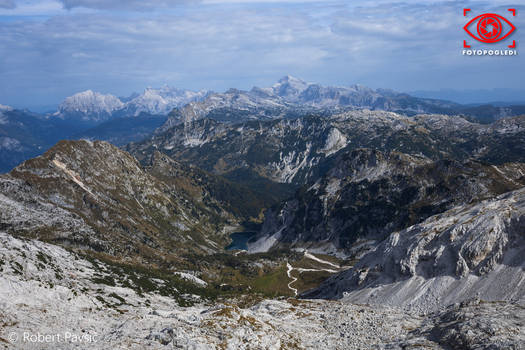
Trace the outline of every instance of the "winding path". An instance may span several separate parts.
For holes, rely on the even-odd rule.
[[[293,270],[297,270],[299,273],[306,272],[312,272],[325,271],[331,273],[336,273],[340,270],[340,266],[325,260],[319,258],[305,250],[304,253],[304,257],[305,257],[323,264],[331,266],[338,270],[330,269],[313,269],[299,268],[295,268],[287,261],[287,274],[288,278],[292,279],[292,281],[288,283],[288,288],[294,292],[294,296],[298,296],[298,290],[290,286],[296,282],[298,278],[292,276],[291,273]]]
[[[304,255],[305,257],[321,263],[324,264],[329,265],[338,269],[341,267],[328,261],[324,260],[321,259],[308,252],[309,251],[305,250]]]
[[[295,288],[291,287],[291,283],[292,284],[297,281],[297,278],[292,276],[291,273],[292,272],[294,268],[292,266],[288,261],[287,264],[287,276],[292,279],[292,281],[288,283],[288,288],[294,292],[294,296],[297,296],[298,292],[299,291]]]

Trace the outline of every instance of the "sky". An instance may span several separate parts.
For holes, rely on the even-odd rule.
[[[388,88],[400,91],[483,90],[511,91],[515,96],[525,91],[525,60],[520,48],[525,30],[525,6],[518,5],[518,1],[408,1],[274,0],[0,0],[0,104],[29,108],[55,105],[68,96],[87,89],[122,96],[165,84],[180,88],[223,91],[229,88],[249,89],[253,86],[270,86],[286,74],[326,85],[343,85],[360,84],[375,88]],[[463,8],[471,8],[473,14],[493,12],[505,15],[517,28],[516,32],[504,42],[490,45],[475,42],[461,29],[468,21],[463,15]],[[468,57],[461,54],[463,42],[466,38],[474,48],[505,48],[515,39],[518,43],[518,57]],[[517,8],[517,17],[512,17],[506,8]]]

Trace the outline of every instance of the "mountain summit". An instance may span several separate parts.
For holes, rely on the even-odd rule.
[[[298,78],[288,75],[279,80],[277,83],[273,85],[271,89],[273,93],[281,97],[286,98],[291,98],[296,97],[308,88],[312,84]]]
[[[148,87],[143,93],[139,95],[127,102],[123,109],[128,115],[138,116],[141,113],[146,113],[156,115],[167,115],[172,110],[177,107],[180,107],[190,102],[200,100],[206,97],[209,92],[205,90],[202,90],[197,92],[188,90],[173,88],[166,85],[158,89]]]
[[[3,112],[7,112],[12,111],[12,108],[8,106],[2,105],[0,103],[0,125],[3,124],[7,123],[7,120],[4,118],[3,113]]]
[[[132,98],[122,100],[115,96],[110,94],[103,94],[89,90],[78,93],[65,99],[59,106],[58,111],[53,115],[64,119],[88,121],[98,123],[117,117],[139,116],[142,113],[153,115],[166,115],[175,108],[180,107],[190,102],[205,98],[209,92],[204,90],[196,92],[188,90],[173,88],[166,85],[161,88],[146,88],[142,94],[132,95]]]
[[[64,119],[69,119],[73,117],[85,121],[92,121],[97,122],[109,119],[113,112],[123,107],[124,105],[117,97],[110,94],[105,95],[91,90],[86,90],[86,91],[78,93],[65,99],[59,106],[58,110],[54,115]]]

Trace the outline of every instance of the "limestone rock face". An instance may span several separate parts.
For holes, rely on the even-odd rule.
[[[278,349],[282,348],[319,349],[400,349],[423,347],[427,349],[520,349],[525,345],[524,308],[514,303],[503,302],[493,303],[476,300],[450,306],[437,312],[424,315],[392,307],[369,305],[357,305],[342,301],[268,299],[245,307],[235,300],[211,305],[195,296],[185,295],[198,301],[192,306],[182,307],[177,305],[171,297],[137,289],[137,273],[124,272],[99,261],[90,260],[57,246],[30,239],[21,239],[0,231],[0,316],[3,321],[0,327],[0,336],[6,348],[27,349],[34,348],[34,343],[24,342],[23,334],[69,334],[70,339],[59,346],[80,346],[71,339],[72,335],[83,338],[82,346],[92,349],[122,348],[139,349],[179,348],[196,349],[224,348],[239,349]],[[57,349],[57,343],[40,343],[38,349]],[[126,281],[127,287],[120,286],[120,281]],[[112,280],[119,281],[119,285],[113,285]],[[185,292],[181,284],[179,293]],[[155,280],[158,285],[165,281]]]
[[[103,121],[111,118],[113,112],[123,107],[125,105],[117,97],[109,94],[106,95],[88,90],[76,94],[65,99],[60,105],[57,112],[52,116],[64,119],[78,119],[86,121],[95,121],[93,122]]]
[[[234,221],[240,216],[225,210],[209,191],[199,198],[182,183],[190,182],[194,173],[180,169],[177,174],[179,182],[170,184],[168,176],[162,180],[149,173],[129,154],[106,142],[72,141],[62,141],[42,156],[25,162],[0,179],[0,199],[2,228],[10,232],[80,247],[84,247],[122,257],[130,257],[148,260],[181,259],[176,255],[186,252],[210,253],[220,248],[226,242],[220,227]],[[193,191],[204,191],[198,183],[193,186]],[[212,203],[209,207],[201,205],[203,200]]]
[[[429,218],[421,223],[392,234],[358,262],[352,268],[329,279],[315,291],[309,292],[308,296],[340,298],[354,302],[368,302],[411,307],[423,310],[431,310],[476,296],[484,300],[503,300],[525,302],[525,282],[523,253],[525,249],[525,189],[520,189],[474,205],[463,205]]]
[[[139,159],[156,150],[160,151],[177,160],[191,163],[207,171],[226,176],[247,169],[270,181],[299,185],[314,182],[330,168],[341,153],[363,148],[367,148],[386,153],[395,152],[437,160],[445,158],[463,161],[471,159],[498,165],[508,162],[525,162],[525,129],[523,125],[525,117],[507,118],[489,125],[473,123],[459,116],[433,115],[418,115],[411,117],[384,111],[357,110],[331,115],[316,114],[299,118],[285,118],[274,120],[266,120],[246,111],[246,118],[233,123],[210,117],[205,118],[189,105],[192,115],[186,122],[174,123],[160,129],[150,138],[127,146],[126,150]],[[219,114],[233,116],[239,109],[228,112],[224,111]]]
[[[477,202],[525,186],[525,163],[509,163],[496,167],[473,161],[462,162],[451,160],[432,161],[426,157],[408,155],[396,152],[386,154],[375,150],[358,149],[340,154],[334,161],[334,166],[321,178],[311,185],[298,191],[292,199],[267,211],[263,227],[255,242],[250,243],[251,251],[258,251],[280,246],[303,247],[328,251],[339,251],[348,250],[359,240],[380,241],[390,233],[420,222],[433,215],[462,204]]]

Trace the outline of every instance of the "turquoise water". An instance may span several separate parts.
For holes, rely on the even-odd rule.
[[[235,232],[230,235],[231,240],[232,238],[232,243],[224,249],[229,250],[247,250],[247,243],[250,239],[251,238],[255,236],[256,232]]]

